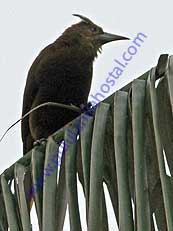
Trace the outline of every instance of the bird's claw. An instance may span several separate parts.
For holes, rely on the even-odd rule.
[[[92,106],[91,102],[86,103],[88,104],[82,104],[79,106],[81,110],[82,113],[87,111],[91,109]]]
[[[38,146],[42,144],[42,143],[46,141],[46,138],[42,138],[38,140],[36,140],[33,144],[33,146]]]

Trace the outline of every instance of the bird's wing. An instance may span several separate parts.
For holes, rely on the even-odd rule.
[[[27,78],[24,92],[23,99],[22,116],[23,116],[28,112],[31,110],[34,100],[37,94],[39,89],[39,85],[37,79],[37,71],[39,67],[41,62],[45,55],[45,51],[46,51],[49,49],[50,45],[49,45],[41,52],[40,53],[33,63],[29,71]],[[23,146],[23,153],[25,154],[32,146],[34,140],[32,138],[29,127],[29,116],[28,116],[22,120],[21,127],[22,136]]]
[[[50,45],[47,47],[41,52],[32,65],[28,74],[23,99],[23,106],[22,115],[24,115],[29,111],[31,110],[38,100],[41,90],[43,93],[43,89],[45,89],[44,91],[47,95],[48,98],[51,94],[52,93],[48,90],[55,90],[54,88],[58,89],[60,94],[60,90],[62,87],[62,83],[63,77],[61,77],[63,74],[62,68],[58,65],[58,61],[56,61],[63,57],[59,57],[58,52],[55,52],[54,47]],[[21,128],[22,132],[23,148],[23,152],[25,153],[32,148],[34,140],[33,139],[30,132],[29,123],[29,116],[28,116],[22,120]],[[56,94],[58,94],[58,91],[56,91]],[[48,86],[50,86],[50,89],[49,88]]]
[[[35,80],[34,72],[32,72],[32,70],[30,70],[27,80],[24,93],[23,100],[22,116],[23,116],[28,112],[31,110],[32,104],[34,100],[34,99],[37,94],[39,88],[36,81]],[[28,143],[32,144],[33,142],[32,135],[31,137],[29,126],[29,116],[28,116],[24,118],[21,123],[21,128],[23,144],[23,153],[25,154],[28,148],[26,147],[29,145]],[[30,68],[32,69],[32,67]]]

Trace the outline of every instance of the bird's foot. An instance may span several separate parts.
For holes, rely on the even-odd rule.
[[[91,104],[93,103],[89,102],[85,104],[84,103],[79,105],[78,107],[80,111],[80,113],[86,113],[91,116],[93,115],[96,109],[96,107]],[[71,104],[72,106],[74,105],[72,104]],[[74,106],[76,107],[75,104]]]
[[[91,102],[86,103],[88,104],[82,104],[79,106],[81,110],[82,113],[87,111],[91,109],[92,106]]]
[[[38,146],[42,144],[42,143],[46,141],[46,138],[42,138],[38,140],[36,140],[33,144],[33,146]]]
[[[93,106],[91,102],[89,102],[85,105],[86,104],[82,104],[80,105],[81,111],[81,113],[85,113],[90,116],[93,116],[95,113],[97,106]]]

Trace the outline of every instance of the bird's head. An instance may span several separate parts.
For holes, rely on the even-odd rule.
[[[101,49],[104,44],[114,41],[122,40],[126,40],[129,39],[129,38],[122,36],[104,32],[102,28],[91,21],[91,20],[84,16],[77,14],[73,14],[73,15],[78,17],[83,20],[82,21],[78,23],[73,25],[66,30],[63,35],[70,35],[71,41],[76,43],[76,45],[79,45],[79,50],[81,45],[87,49],[88,48],[92,49],[95,58],[96,56],[97,58],[97,53],[98,51],[101,52]]]

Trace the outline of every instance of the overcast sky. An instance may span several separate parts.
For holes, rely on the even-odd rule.
[[[7,128],[21,116],[23,93],[28,70],[38,53],[47,45],[55,40],[66,28],[72,24],[77,23],[79,19],[71,15],[74,13],[82,14],[90,18],[97,24],[102,27],[105,31],[130,37],[133,40],[139,32],[144,33],[147,37],[122,74],[107,96],[134,79],[138,77],[152,67],[156,65],[160,54],[165,53],[173,54],[172,12],[173,6],[171,0],[165,1],[147,0],[143,1],[137,0],[129,1],[125,0],[117,1],[113,0],[107,1],[93,1],[89,0],[85,1],[57,1],[53,0],[45,1],[37,0],[23,1],[25,0],[5,1],[1,0],[0,13],[0,77],[1,79],[0,92],[1,118],[0,123],[0,135],[2,135]],[[106,78],[115,65],[114,59],[121,60],[122,53],[131,45],[132,41],[120,41],[108,44],[103,47],[103,51],[94,64],[94,71],[91,94],[94,94],[98,92],[102,83],[104,83]],[[22,156],[22,146],[20,130],[20,123],[11,130],[0,144],[0,172],[11,165]]]

